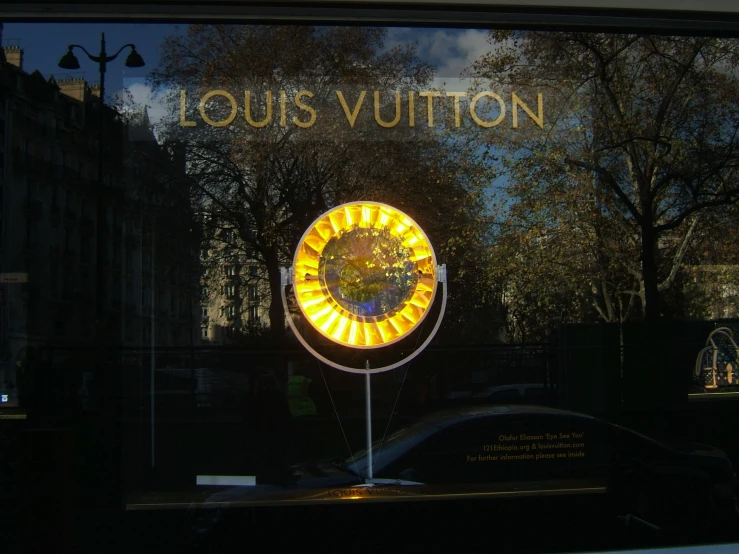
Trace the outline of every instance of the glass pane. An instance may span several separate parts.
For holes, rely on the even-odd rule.
[[[504,12],[484,2],[468,10],[450,6],[422,12],[388,6],[394,25],[371,23],[364,8],[303,5],[289,19],[253,18],[255,7],[223,5],[220,19],[198,19],[194,6],[136,18],[72,19],[52,11],[40,19],[18,13],[3,22],[0,70],[0,484],[21,511],[0,528],[0,541],[26,546],[43,535],[66,542],[72,529],[100,550],[118,512],[271,506],[336,507],[353,515],[376,501],[413,506],[386,521],[407,521],[422,502],[447,498],[488,500],[533,495],[598,494],[635,481],[670,502],[625,495],[623,510],[662,528],[670,539],[689,531],[696,542],[733,537],[736,505],[726,492],[735,487],[739,440],[734,422],[739,400],[739,209],[739,33],[735,12],[645,19],[629,11],[611,19],[593,11]],[[49,525],[43,534],[28,531],[36,520]]]

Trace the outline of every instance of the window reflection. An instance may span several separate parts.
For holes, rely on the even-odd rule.
[[[495,482],[610,478],[615,466],[678,460],[725,487],[739,458],[733,415],[739,395],[737,301],[737,131],[739,127],[739,39],[691,34],[586,32],[324,25],[20,24],[2,26],[4,60],[0,68],[0,417],[26,418],[31,426],[76,430],[86,490],[151,503],[189,502],[214,492],[196,487],[197,476],[254,476],[254,489],[239,491],[239,502],[279,492],[281,501],[328,490],[324,477],[351,488],[365,477],[355,461],[365,457],[365,380],[328,369],[309,356],[287,329],[291,317],[310,340],[357,367],[379,367],[403,360],[429,329],[422,325],[385,350],[360,354],[315,334],[280,271],[291,264],[304,232],[322,214],[341,204],[370,200],[396,206],[419,223],[448,269],[449,310],[436,340],[422,356],[390,375],[373,375],[371,393],[379,462],[388,461],[377,477],[435,486],[445,494]],[[414,300],[420,257],[404,239],[354,226],[337,235],[328,227],[315,230],[326,243],[315,272],[335,303],[354,316],[375,320]],[[573,430],[593,434],[586,458],[554,458],[525,467],[518,458],[494,471],[466,460],[495,437],[569,433],[556,408],[603,418]],[[104,96],[97,64],[78,51],[79,71],[57,67],[71,42],[97,52],[103,32],[109,51],[134,42],[146,66],[125,66],[130,49],[107,65]],[[435,437],[418,437],[413,422],[434,413],[474,421],[473,408],[492,418],[479,428],[466,420]],[[97,466],[121,472],[117,490],[103,489],[111,479]],[[504,408],[519,414],[513,423],[495,417]],[[279,297],[284,289],[291,302],[286,314]],[[606,420],[640,432],[612,430]]]

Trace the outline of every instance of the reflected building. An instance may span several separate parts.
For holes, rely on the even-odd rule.
[[[261,333],[269,325],[268,314],[270,299],[269,286],[264,268],[256,259],[251,249],[245,245],[240,238],[237,230],[222,226],[216,218],[209,215],[204,217],[202,222],[201,269],[201,309],[200,343],[217,345],[236,344],[244,337]]]
[[[79,77],[45,78],[39,71],[24,71],[22,49],[12,46],[3,49],[5,61],[0,61],[0,199],[2,203],[0,231],[0,292],[1,297],[0,364],[3,387],[13,382],[31,347],[60,349],[97,344],[128,347],[191,346],[199,336],[198,265],[183,154],[175,145],[159,145],[145,112],[125,117],[100,101],[98,89]]]

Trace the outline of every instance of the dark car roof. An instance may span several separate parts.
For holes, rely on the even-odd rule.
[[[374,445],[375,451],[373,465],[376,469],[380,469],[407,451],[443,430],[458,424],[498,417],[507,417],[519,415],[539,415],[585,419],[596,421],[596,419],[583,414],[553,408],[534,406],[521,406],[517,405],[505,406],[497,405],[495,406],[463,407],[436,412],[428,415],[409,426],[399,430],[384,441],[379,441]],[[346,460],[347,464],[361,471],[365,470],[368,458],[365,449]]]
[[[451,425],[463,422],[500,415],[540,415],[563,416],[594,420],[595,418],[584,414],[553,408],[538,406],[516,405],[497,405],[493,406],[481,406],[463,407],[445,410],[431,414],[421,419],[420,421],[436,427],[445,428]]]

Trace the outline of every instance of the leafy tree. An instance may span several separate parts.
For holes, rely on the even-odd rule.
[[[617,320],[629,315],[628,307],[636,299],[645,319],[653,320],[661,315],[660,296],[672,286],[707,211],[732,205],[739,199],[739,183],[735,177],[739,160],[739,79],[735,76],[739,57],[739,41],[729,39],[570,32],[495,32],[490,33],[491,51],[473,63],[469,74],[498,90],[516,91],[520,95],[542,93],[545,115],[542,129],[532,123],[504,134],[497,132],[486,133],[482,140],[502,154],[511,184],[510,196],[535,211],[523,220],[527,231],[548,237],[557,232],[570,247],[554,255],[576,252],[581,245],[589,244],[590,255],[558,259],[583,271],[597,297],[595,307],[604,320]],[[620,302],[620,315],[612,309]]]
[[[686,254],[684,264],[686,270],[680,283],[686,315],[709,319],[732,318],[737,316],[739,304],[739,291],[735,284],[739,278],[739,242],[736,237],[739,227],[739,205],[734,205],[727,209],[717,209],[704,214],[702,224],[694,233],[693,248]]]
[[[360,199],[382,201],[406,211],[430,234],[444,256],[464,252],[454,241],[466,232],[479,205],[469,167],[470,148],[447,141],[442,134],[420,126],[379,124],[377,117],[391,123],[397,99],[392,91],[418,91],[427,86],[433,74],[432,68],[418,58],[413,46],[384,49],[385,29],[352,27],[194,25],[165,40],[160,65],[151,77],[154,85],[172,90],[172,121],[162,134],[180,139],[187,149],[188,173],[194,183],[194,205],[199,208],[211,245],[229,246],[228,254],[254,259],[261,265],[268,288],[270,328],[277,340],[286,332],[280,296],[280,267],[289,265],[300,237],[313,220],[333,205]],[[222,94],[212,98],[205,106],[207,116],[216,122],[233,119],[227,126],[204,125],[197,100],[215,89],[229,91],[237,100],[236,112]],[[181,89],[186,95],[185,113],[180,121]],[[378,113],[373,108],[376,94],[378,101]]]
[[[605,212],[603,198],[596,183],[570,171],[560,175],[551,172],[543,165],[529,174],[519,174],[505,187],[504,194],[516,200],[498,214],[491,249],[490,277],[494,283],[502,283],[501,300],[507,312],[508,335],[518,340],[544,339],[553,323],[595,321],[622,322],[634,315],[637,283],[632,258],[636,241],[629,229],[615,227]]]

